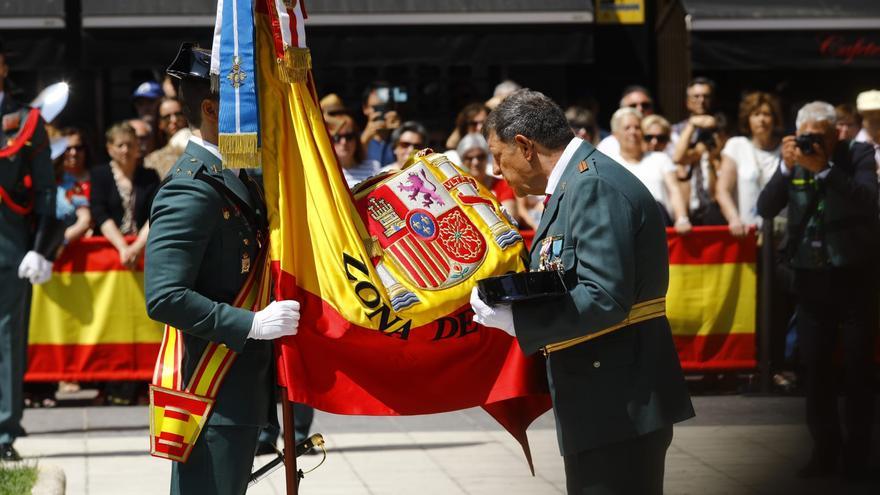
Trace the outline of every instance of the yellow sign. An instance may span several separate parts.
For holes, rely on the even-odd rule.
[[[645,20],[645,4],[644,0],[596,0],[596,22],[599,24],[644,24]]]

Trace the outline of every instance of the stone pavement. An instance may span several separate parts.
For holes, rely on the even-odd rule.
[[[552,413],[539,418],[529,431],[537,476],[531,477],[518,444],[478,408],[453,413],[413,417],[349,417],[317,413],[312,431],[324,433],[329,451],[325,463],[303,480],[300,492],[305,495],[467,494],[472,495],[565,494],[562,461],[557,449]],[[832,494],[880,494],[880,480],[858,485],[843,484],[835,480],[801,482],[792,475],[809,454],[809,443],[802,422],[802,398],[781,397],[707,396],[694,398],[698,417],[677,427],[667,460],[666,493],[671,495]],[[60,466],[67,473],[67,494],[167,494],[170,462],[148,456],[148,427],[146,406],[127,407],[63,407],[25,411],[25,426],[30,435],[16,441],[19,452],[33,461]],[[285,494],[281,469],[248,491],[252,494]],[[302,469],[316,465],[321,456],[299,457]],[[257,464],[268,462],[270,456],[261,456]],[[880,457],[875,454],[873,465],[880,465]]]

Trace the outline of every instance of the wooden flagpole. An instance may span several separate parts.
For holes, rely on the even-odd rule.
[[[282,388],[282,412],[283,422],[282,429],[284,445],[284,460],[287,491],[287,495],[298,495],[298,471],[296,458],[295,429],[295,423],[292,404],[289,400],[287,393],[286,388]]]

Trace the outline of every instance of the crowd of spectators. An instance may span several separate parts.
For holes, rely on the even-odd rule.
[[[686,85],[686,117],[674,124],[660,113],[649,90],[639,84],[625,87],[605,129],[600,124],[595,107],[569,106],[565,113],[575,135],[593,144],[636,176],[653,195],[669,227],[685,236],[696,226],[726,226],[733,236],[743,236],[761,220],[757,207],[759,196],[781,165],[783,136],[791,126],[776,94],[758,91],[743,93],[735,116],[718,112],[715,82],[699,76]],[[132,118],[113,124],[106,132],[104,143],[109,160],[102,161],[90,146],[87,129],[65,128],[53,132],[66,145],[54,153],[58,189],[57,214],[67,226],[64,240],[68,243],[85,236],[104,236],[116,249],[121,265],[134,267],[142,253],[148,231],[149,199],[193,135],[172,84],[147,81],[136,86],[131,98]],[[543,208],[542,196],[516,197],[503,178],[493,175],[493,159],[481,130],[492,108],[521,86],[509,80],[500,83],[489,99],[463,105],[445,129],[427,129],[418,115],[408,114],[405,89],[380,82],[367,86],[359,103],[349,106],[338,94],[325,94],[320,102],[334,150],[349,188],[376,174],[405,167],[414,152],[427,147],[442,152],[494,194],[502,206],[524,231],[537,228]],[[836,102],[834,124],[839,140],[864,142],[874,146],[877,163],[880,167],[880,93],[865,92],[858,102]]]

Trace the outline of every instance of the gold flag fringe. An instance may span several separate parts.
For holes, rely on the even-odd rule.
[[[278,66],[278,76],[281,81],[289,83],[305,82],[312,67],[312,62],[309,48],[289,47],[285,49],[283,58],[276,59]]]
[[[258,145],[258,137],[256,133],[251,133],[247,134],[221,134],[219,137],[219,149],[223,159],[223,164],[224,168],[259,168],[261,164],[260,159],[260,151]]]

